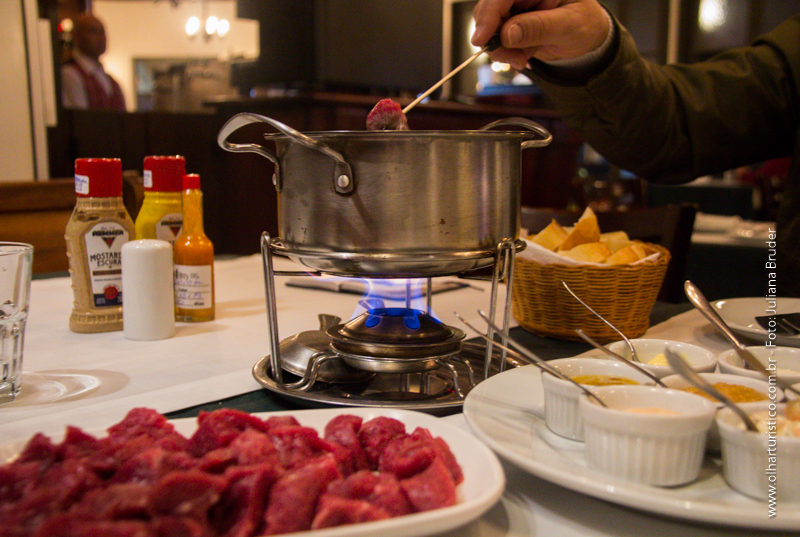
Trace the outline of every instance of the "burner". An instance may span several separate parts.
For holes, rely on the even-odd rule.
[[[461,341],[465,336],[465,332],[445,325],[423,311],[409,308],[381,308],[372,309],[343,325],[337,325],[327,330],[333,350],[351,367],[376,372],[416,372],[434,369],[441,365],[441,361],[457,353],[461,347]]]
[[[438,412],[461,406],[467,393],[475,386],[477,378],[484,379],[509,367],[522,365],[494,346],[464,342],[465,332],[440,322],[431,315],[432,275],[428,275],[427,306],[424,311],[412,308],[410,297],[406,292],[405,307],[385,307],[383,302],[366,298],[359,302],[366,310],[363,314],[343,324],[331,316],[320,314],[320,330],[303,332],[282,341],[278,337],[275,275],[303,275],[297,272],[276,272],[273,267],[273,242],[265,232],[261,240],[268,319],[270,326],[270,353],[253,367],[253,376],[266,388],[296,401],[331,405],[395,407]],[[490,297],[492,323],[497,309],[498,289],[501,281],[507,282],[505,312],[507,320],[511,310],[511,287],[515,241],[508,239],[499,243],[496,250]],[[452,274],[442,268],[440,276]],[[307,276],[319,276],[321,271]],[[359,276],[354,270],[350,276]]]

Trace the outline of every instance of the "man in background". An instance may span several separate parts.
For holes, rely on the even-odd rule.
[[[125,111],[125,100],[119,84],[105,72],[99,60],[100,56],[106,51],[106,35],[102,22],[91,14],[85,13],[75,18],[72,36],[72,58],[62,66],[62,103],[65,108],[84,109],[99,109]]]

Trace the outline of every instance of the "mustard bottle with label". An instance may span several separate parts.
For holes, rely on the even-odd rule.
[[[174,245],[175,239],[179,236],[182,224],[181,194],[183,177],[185,173],[185,159],[181,156],[148,156],[144,158],[143,180],[145,192],[143,202],[135,223],[136,239],[155,239],[164,240]]]
[[[65,230],[65,236],[74,301],[69,321],[70,331],[81,333],[93,333],[119,330],[123,329],[121,251],[123,244],[135,238],[134,224],[129,215],[122,200],[122,172],[120,159],[98,158],[75,160],[75,187],[77,198],[76,205]]]
[[[173,264],[176,320],[186,322],[200,322],[213,320],[215,316],[214,273],[214,246],[205,234],[203,225],[202,192],[200,188],[200,176],[195,173],[184,176],[182,198],[183,220],[182,232],[173,246]]]

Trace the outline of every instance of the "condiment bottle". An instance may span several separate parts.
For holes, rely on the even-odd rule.
[[[200,176],[196,174],[184,175],[182,197],[183,227],[180,235],[173,245],[175,304],[176,321],[198,322],[214,320],[215,315],[214,274],[213,266],[214,260],[214,246],[205,234],[203,224],[202,192],[200,188]]]
[[[73,310],[69,320],[69,327],[73,332],[88,333],[123,330],[121,250],[123,244],[134,238],[134,225],[122,200],[122,172],[120,159],[98,158],[75,160],[75,188],[77,196],[76,206],[66,227],[65,235],[74,300]]]
[[[182,224],[181,195],[182,181],[185,171],[185,159],[181,156],[148,156],[144,158],[143,180],[145,191],[143,203],[136,220],[135,226],[137,239],[153,239],[164,240],[173,245],[180,232]]]

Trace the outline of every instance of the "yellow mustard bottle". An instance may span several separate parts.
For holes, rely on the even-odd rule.
[[[135,223],[136,239],[161,239],[173,244],[180,233],[182,224],[181,194],[183,177],[185,173],[185,159],[181,156],[148,156],[144,158],[143,179],[145,191],[143,202]]]
[[[181,233],[173,245],[175,304],[176,320],[186,322],[200,322],[213,320],[215,316],[214,263],[214,246],[204,232],[203,219],[202,192],[200,188],[200,176],[196,174],[188,174],[183,177],[182,206],[183,224]]]
[[[134,239],[134,224],[125,208],[122,198],[122,172],[120,159],[88,158],[75,160],[75,187],[77,198],[76,205],[65,230],[65,236],[74,301],[69,321],[70,331],[81,333],[93,333],[119,330],[123,329],[121,251],[123,244]]]

